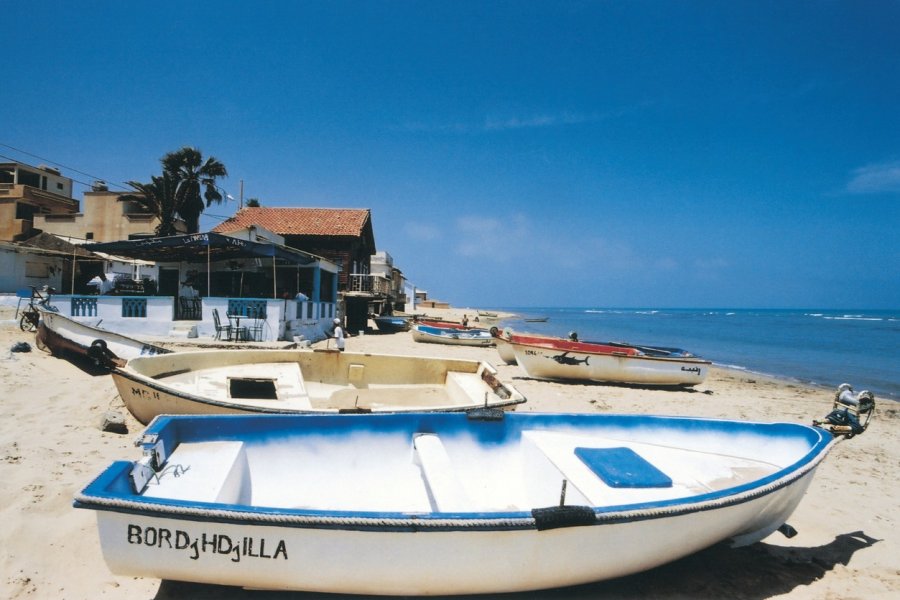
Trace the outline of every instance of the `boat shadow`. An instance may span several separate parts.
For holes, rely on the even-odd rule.
[[[816,547],[788,547],[762,543],[735,549],[719,545],[649,571],[613,580],[572,587],[532,592],[442,597],[446,600],[465,598],[473,600],[567,600],[671,598],[729,598],[743,600],[759,600],[785,594],[801,586],[809,585],[825,576],[837,565],[847,565],[856,551],[870,547],[880,541],[860,531],[838,535],[831,543]],[[154,600],[180,600],[184,599],[211,600],[237,600],[260,599],[283,600],[372,600],[375,596],[290,592],[265,592],[224,586],[162,581]],[[352,557],[348,557],[348,568],[352,569]]]

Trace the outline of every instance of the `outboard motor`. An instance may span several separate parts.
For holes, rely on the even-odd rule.
[[[875,397],[872,392],[865,390],[855,393],[849,384],[845,383],[839,386],[835,395],[832,410],[822,421],[814,420],[813,425],[827,429],[835,436],[844,436],[848,439],[865,431],[874,412],[875,406]]]

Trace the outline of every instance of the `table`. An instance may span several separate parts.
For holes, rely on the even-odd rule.
[[[241,328],[240,321],[245,316],[240,314],[226,314],[227,319],[228,317],[230,324],[233,320],[235,322],[231,327],[231,337],[230,341],[238,342],[239,341],[245,341],[249,340],[249,330],[247,327]]]

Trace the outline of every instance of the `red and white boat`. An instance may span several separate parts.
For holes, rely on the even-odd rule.
[[[505,328],[500,337],[508,343],[517,362],[529,377],[558,380],[575,380],[667,386],[694,386],[705,381],[711,362],[678,348],[642,346],[616,342],[589,342],[537,335],[519,334]]]

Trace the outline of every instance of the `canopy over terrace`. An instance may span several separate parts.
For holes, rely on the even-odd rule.
[[[336,274],[339,267],[324,259],[308,253],[275,244],[255,242],[216,233],[204,233],[91,244],[86,244],[82,247],[92,252],[102,252],[136,259],[159,262],[207,264],[207,288],[212,296],[209,265],[214,262],[270,258],[271,262],[273,282],[272,297],[277,297],[278,287],[277,264],[314,269],[313,281],[317,283],[313,290],[313,300],[320,300],[321,271]]]

